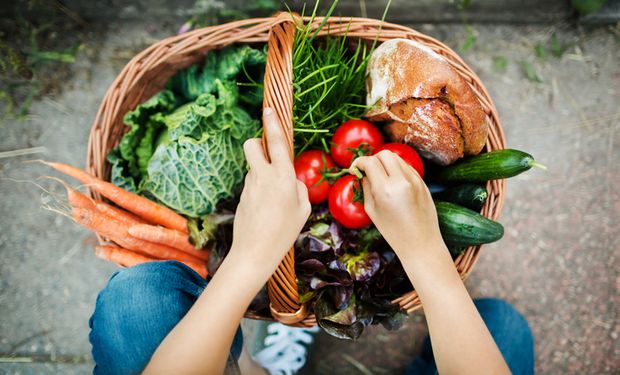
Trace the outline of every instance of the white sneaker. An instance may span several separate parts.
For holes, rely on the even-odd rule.
[[[307,348],[313,341],[313,333],[318,332],[319,327],[305,328],[297,328],[288,326],[278,323],[272,323],[267,326],[268,335],[264,339],[265,347],[253,356],[254,360],[272,375],[293,375],[305,365],[307,356]]]

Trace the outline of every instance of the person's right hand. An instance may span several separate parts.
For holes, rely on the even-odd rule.
[[[445,249],[439,228],[436,210],[431,196],[426,186],[416,171],[393,152],[385,150],[371,156],[365,156],[355,159],[350,168],[356,167],[365,172],[365,176],[362,180],[364,196],[364,208],[376,227],[400,258],[422,254],[428,249]]]
[[[478,374],[482,373],[511,374],[508,367],[466,290],[440,233],[436,211],[430,193],[417,173],[398,156],[390,151],[384,150],[373,156],[359,157],[351,165],[364,171],[366,175],[362,180],[364,195],[364,207],[377,228],[397,254],[422,303],[427,321],[435,359],[439,373]],[[463,355],[453,355],[457,351]]]

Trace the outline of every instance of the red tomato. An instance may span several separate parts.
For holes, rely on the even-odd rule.
[[[333,186],[329,194],[328,206],[331,213],[335,220],[345,227],[352,229],[359,229],[367,226],[372,223],[364,208],[363,202],[357,201],[353,201],[355,193],[354,189],[361,189],[358,178],[352,175],[346,175],[337,180]]]
[[[348,120],[337,128],[332,138],[331,153],[332,157],[337,164],[344,168],[348,168],[351,164],[355,155],[350,149],[359,149],[360,147],[365,147],[369,149],[366,154],[372,153],[373,149],[383,144],[384,140],[383,136],[377,127],[366,120]]]
[[[421,158],[415,149],[405,144],[399,143],[388,143],[378,147],[374,150],[373,155],[383,150],[388,150],[393,152],[400,156],[403,160],[417,171],[421,178],[424,178],[424,166]]]
[[[336,166],[334,162],[330,156],[324,152],[319,150],[309,150],[298,155],[294,162],[294,167],[297,179],[304,183],[308,187],[309,199],[312,204],[318,204],[324,202],[328,197],[330,189],[330,184],[326,181],[321,181],[322,177],[322,172],[327,169],[335,168]]]

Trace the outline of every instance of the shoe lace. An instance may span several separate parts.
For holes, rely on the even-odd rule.
[[[297,328],[291,327],[278,323],[272,323],[267,328],[268,334],[264,340],[265,348],[259,352],[254,357],[255,361],[268,371],[272,375],[292,375],[302,368],[306,362],[307,352],[306,346],[310,345],[313,341],[313,333],[318,331],[318,327],[306,328]]]

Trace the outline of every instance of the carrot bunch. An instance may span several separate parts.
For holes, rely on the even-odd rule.
[[[205,278],[207,277],[206,262],[209,254],[203,250],[197,250],[189,241],[187,219],[167,208],[136,194],[129,192],[110,183],[97,178],[80,169],[62,163],[42,162],[62,173],[74,178],[100,194],[115,203],[118,207],[96,200],[85,195],[67,185],[68,201],[71,207],[71,218],[79,224],[114,242],[117,246],[97,246],[95,253],[98,257],[127,267],[146,262],[160,260],[176,260],[185,264]]]

